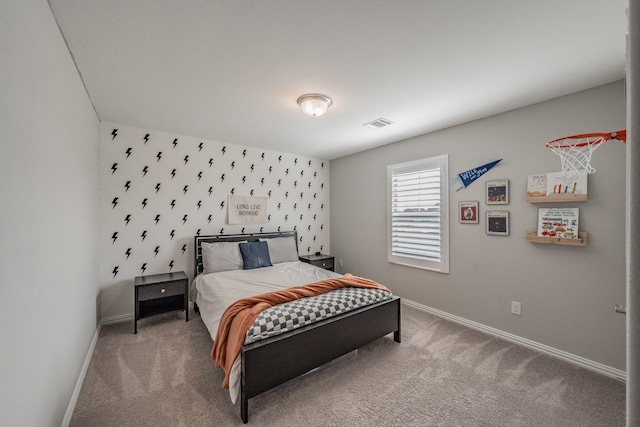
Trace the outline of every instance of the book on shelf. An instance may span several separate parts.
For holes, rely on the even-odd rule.
[[[545,173],[529,175],[527,182],[527,196],[531,198],[540,197],[544,197],[556,195],[587,195],[587,175],[579,175],[569,178],[559,178],[560,172]]]
[[[541,237],[564,238],[573,238],[577,239],[579,236],[578,228],[579,224],[579,208],[539,208],[537,235]]]
[[[528,176],[527,187],[527,197],[545,197],[547,189],[547,173],[541,174],[534,174]]]

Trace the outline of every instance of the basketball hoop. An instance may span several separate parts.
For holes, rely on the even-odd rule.
[[[546,144],[546,147],[560,157],[562,170],[559,175],[560,178],[570,178],[579,175],[585,175],[594,173],[595,169],[590,164],[592,154],[599,146],[603,142],[614,139],[626,142],[626,130],[620,130],[620,131],[608,133],[593,133],[569,136],[551,141]]]

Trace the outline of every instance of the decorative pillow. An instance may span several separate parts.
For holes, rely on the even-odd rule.
[[[243,262],[239,247],[239,242],[202,242],[201,245],[202,252],[203,274],[232,270],[238,270],[243,268]]]
[[[272,266],[269,254],[268,244],[265,241],[259,242],[249,242],[239,244],[243,262],[243,269],[251,269]]]
[[[261,239],[259,240],[267,242],[271,261],[273,264],[282,262],[295,261],[299,260],[296,243],[294,237],[285,237],[266,239]]]

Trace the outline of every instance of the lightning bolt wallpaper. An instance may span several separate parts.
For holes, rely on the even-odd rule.
[[[136,276],[183,270],[193,279],[193,239],[196,234],[232,234],[297,230],[300,255],[320,251],[329,253],[329,191],[330,163],[326,160],[195,138],[104,122],[100,130],[101,220],[101,265],[100,272],[104,317],[133,312],[133,281]],[[227,198],[230,194],[267,197],[267,223],[251,225],[227,225]]]

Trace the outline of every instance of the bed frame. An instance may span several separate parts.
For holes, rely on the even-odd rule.
[[[244,345],[241,350],[241,387],[240,391],[241,417],[243,423],[248,423],[248,400],[270,389],[308,372],[382,337],[393,332],[394,341],[401,343],[401,311],[400,298],[395,296],[391,299],[370,305],[302,327],[292,331],[250,344]],[[295,231],[262,233],[234,235],[195,236],[195,254],[194,277],[202,272],[201,242],[212,242],[255,241],[259,239],[293,236],[297,240],[297,234]]]

